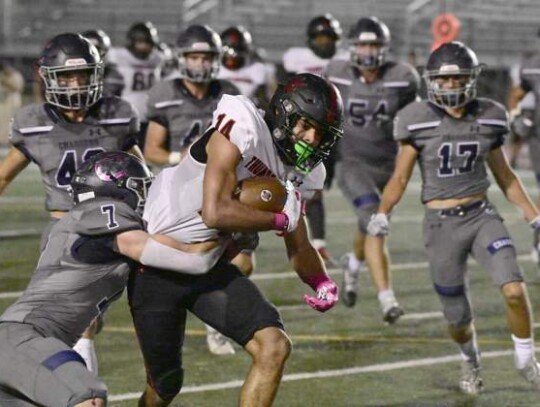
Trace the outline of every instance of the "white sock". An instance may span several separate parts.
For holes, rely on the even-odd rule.
[[[476,339],[476,333],[474,333],[472,338],[467,342],[462,344],[458,344],[459,349],[463,360],[475,364],[473,365],[478,365],[480,360],[479,352]]]
[[[515,365],[517,369],[521,369],[525,368],[528,362],[534,357],[535,353],[534,345],[534,341],[532,337],[528,338],[519,338],[513,335],[511,335],[514,346],[515,353],[514,356]]]
[[[94,346],[94,341],[90,339],[86,338],[80,338],[78,342],[73,346],[73,350],[75,350],[84,360],[89,371],[93,372],[97,377],[98,373],[98,364],[97,357]]]
[[[385,289],[387,290],[380,291],[378,294],[378,298],[380,302],[388,301],[393,299],[394,301],[395,299],[395,295],[392,289]]]
[[[351,252],[348,257],[348,266],[349,270],[354,271],[361,271],[365,266],[365,262],[360,260]]]
[[[317,250],[318,250],[322,248],[326,247],[326,241],[323,239],[313,239],[312,242],[313,247]]]

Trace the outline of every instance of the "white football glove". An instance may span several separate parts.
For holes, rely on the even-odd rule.
[[[378,213],[372,215],[368,224],[367,229],[368,234],[374,236],[383,236],[388,235],[389,231],[389,223],[387,215],[383,213]]]
[[[301,195],[296,189],[291,181],[288,180],[284,183],[287,191],[287,199],[283,208],[282,212],[286,215],[288,219],[288,223],[287,227],[286,232],[291,232],[295,230],[298,224],[301,214],[302,210]]]

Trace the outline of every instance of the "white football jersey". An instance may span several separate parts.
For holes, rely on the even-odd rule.
[[[307,175],[299,174],[293,167],[284,165],[280,159],[276,150],[269,130],[264,120],[263,113],[245,96],[223,95],[214,113],[212,127],[218,130],[237,146],[242,156],[236,171],[238,181],[255,176],[274,176],[280,179],[289,179],[295,181],[303,198],[308,199],[318,190],[322,190],[325,177],[324,165],[319,165]],[[222,233],[205,225],[200,215],[203,197],[203,182],[205,163],[197,162],[190,151],[178,165],[163,170],[152,184],[145,207],[144,218],[148,223],[148,230],[150,234],[158,233],[167,235],[182,243],[194,243],[221,238],[224,246],[226,241]]]
[[[162,53],[158,52],[157,50],[153,50],[149,57],[145,60],[137,58],[126,48],[122,47],[123,48],[112,47],[107,54],[107,61],[116,66],[117,70],[123,78],[124,82],[124,87],[120,96],[131,103],[136,109],[139,114],[141,122],[147,122],[147,109],[146,105],[147,97],[147,92],[157,80],[155,78],[155,73],[156,69],[161,63],[164,57]]]
[[[324,59],[317,56],[309,47],[291,47],[283,54],[283,65],[285,70],[290,73],[312,73],[318,75],[322,74],[330,59]]]
[[[248,66],[245,66],[237,70],[230,70],[223,66],[221,66],[218,74],[218,78],[230,81],[240,90],[241,94],[253,99],[256,91],[261,86],[266,86],[269,82],[268,71],[264,64],[259,62],[256,62]]]

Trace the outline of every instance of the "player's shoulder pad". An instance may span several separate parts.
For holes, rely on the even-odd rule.
[[[98,107],[99,111],[98,113],[99,117],[99,124],[104,126],[113,125],[127,125],[134,119],[138,119],[138,114],[131,102],[116,96],[110,95],[108,96],[103,96]]]
[[[43,103],[36,103],[34,104],[26,105],[17,110],[13,118],[12,129],[19,133],[22,136],[34,136],[50,132],[53,129],[55,121],[47,112]]]
[[[394,87],[398,88],[402,87],[407,88],[414,87],[418,88],[420,84],[420,77],[416,69],[411,65],[407,63],[390,61],[384,66],[386,67],[383,78],[384,87]]]
[[[505,131],[509,131],[509,117],[506,108],[500,103],[488,98],[477,98],[478,109],[477,118],[476,120],[480,125],[490,127],[496,130]]]
[[[178,79],[173,78],[162,81],[159,81],[150,88],[148,92],[148,104],[156,109],[160,109],[172,106],[178,106],[183,104],[183,100],[179,100],[177,96],[174,91],[176,85],[175,81]]]
[[[336,85],[350,86],[353,81],[353,76],[351,68],[350,61],[337,57],[335,57],[330,60],[324,71],[324,75],[328,80]]]
[[[81,235],[92,236],[115,234],[132,230],[144,230],[144,224],[142,218],[132,208],[122,201],[105,198],[100,198],[83,202],[74,206],[68,215],[74,222],[74,232]]]
[[[428,131],[436,128],[441,124],[444,114],[444,113],[428,102],[424,100],[410,103],[400,110],[398,112],[394,120],[394,140],[404,140],[413,138],[418,134],[424,131]]]

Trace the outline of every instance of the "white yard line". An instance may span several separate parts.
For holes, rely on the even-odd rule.
[[[397,362],[378,364],[360,367],[354,367],[342,369],[328,370],[290,374],[284,376],[282,381],[287,382],[334,377],[340,377],[360,374],[391,371],[401,369],[407,369],[426,366],[431,366],[439,364],[457,362],[461,361],[461,355],[449,355],[439,357],[408,360]],[[193,386],[187,386],[183,388],[180,394],[197,393],[220,390],[240,388],[243,384],[243,380],[235,380],[226,382]],[[109,401],[121,401],[134,400],[140,398],[141,392],[135,392],[109,396]],[[513,354],[513,350],[506,350],[502,351],[490,351],[482,353],[482,359],[509,356]],[[536,348],[537,352],[540,348]]]

